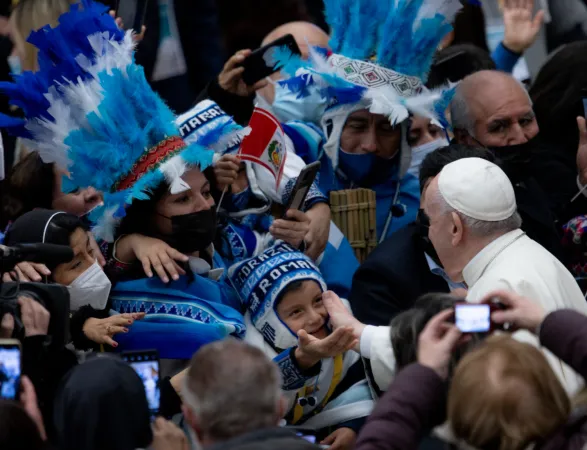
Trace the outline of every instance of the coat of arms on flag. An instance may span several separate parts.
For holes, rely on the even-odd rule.
[[[250,133],[243,139],[239,153],[239,157],[243,160],[247,160],[260,165],[264,167],[272,173],[276,181],[276,185],[279,185],[287,155],[284,132],[278,120],[266,110],[256,107],[249,123]]]

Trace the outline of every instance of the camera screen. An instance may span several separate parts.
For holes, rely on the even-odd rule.
[[[10,347],[0,347],[0,397],[3,399],[15,400],[19,391],[21,371],[20,350],[17,346],[12,346]]]
[[[491,326],[490,309],[490,305],[457,305],[455,309],[455,322],[458,329],[463,333],[488,332]]]
[[[137,354],[124,356],[124,358],[138,374],[142,381],[144,386],[150,410],[154,414],[158,412],[160,404],[159,371],[159,363],[156,355],[146,354]]]

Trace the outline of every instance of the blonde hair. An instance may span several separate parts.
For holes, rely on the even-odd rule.
[[[567,422],[571,409],[570,399],[542,353],[536,348],[528,344],[519,342],[507,336],[495,336],[490,338],[481,346],[464,357],[458,365],[451,383],[448,404],[448,418],[455,436],[473,447],[484,450],[522,450],[532,443],[546,437]]]
[[[47,25],[51,25],[53,27],[57,25],[59,16],[68,11],[74,0],[22,0],[15,6],[11,15],[12,35],[13,40],[19,54],[22,59],[21,63],[23,70],[35,71],[38,69],[37,56],[37,49],[26,41],[31,33]]]

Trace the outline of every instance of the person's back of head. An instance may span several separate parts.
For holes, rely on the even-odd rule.
[[[461,159],[474,157],[484,159],[495,163],[495,158],[492,152],[487,149],[480,147],[472,147],[461,144],[452,144],[448,146],[438,149],[428,154],[421,164],[419,177],[420,183],[420,188],[421,192],[425,189],[427,182],[433,178],[439,175],[443,168],[447,165]]]
[[[579,139],[576,118],[584,115],[583,98],[587,83],[583,75],[587,70],[587,42],[581,41],[567,45],[555,53],[543,66],[530,90],[530,94],[542,136],[548,140],[557,144],[557,148],[561,148],[574,163]]]
[[[447,309],[453,308],[456,302],[465,300],[449,294],[437,293],[432,293],[424,295],[417,299],[412,308],[399,314],[391,320],[390,327],[390,333],[397,371],[413,363],[417,362],[417,357],[418,339],[420,334],[431,319],[439,313]],[[473,334],[471,341],[454,352],[450,367],[451,374],[454,367],[465,353],[478,344],[481,338],[481,335]]]
[[[442,50],[437,53],[430,71],[426,86],[431,89],[437,88],[445,85],[451,82],[455,83],[476,72],[484,70],[495,70],[496,66],[488,52],[477,46],[470,44],[461,44],[457,45],[452,45]]]
[[[523,450],[531,443],[546,437],[566,423],[570,413],[570,401],[564,389],[542,353],[532,345],[519,342],[508,336],[493,336],[477,349],[465,356],[457,366],[450,386],[448,405],[448,419],[456,438],[478,449]]]
[[[41,450],[47,448],[40,435],[37,427],[27,413],[18,403],[4,400],[0,400],[0,448],[14,450]]]
[[[202,443],[207,444],[226,441],[251,432],[276,426],[284,413],[281,394],[281,377],[276,365],[260,350],[232,338],[203,346],[192,358],[182,393],[184,402],[184,413],[188,421]]]
[[[125,362],[112,356],[96,357],[73,369],[66,376],[56,397],[54,415],[59,450],[134,450],[138,448],[146,448],[151,444],[153,437],[150,422],[150,413],[144,386],[138,374]]]

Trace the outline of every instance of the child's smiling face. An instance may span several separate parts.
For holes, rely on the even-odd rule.
[[[279,317],[290,329],[295,334],[302,330],[319,339],[323,339],[329,334],[326,325],[328,314],[322,302],[322,290],[317,282],[310,280],[305,280],[299,289],[288,292],[280,302],[277,307],[277,313]]]

